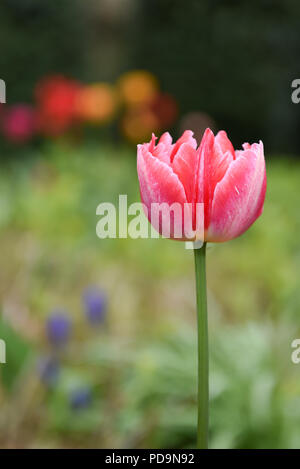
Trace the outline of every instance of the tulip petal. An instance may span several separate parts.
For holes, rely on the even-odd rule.
[[[214,194],[209,226],[206,236],[207,241],[218,242],[226,241],[234,238],[240,235],[247,230],[262,212],[266,189],[266,176],[262,142],[255,147],[242,151],[236,153],[237,159],[231,163],[225,175],[221,181],[217,183]]]
[[[162,161],[152,155],[143,145],[138,145],[138,155],[137,168],[140,185],[141,198],[147,209],[147,217],[157,231],[162,233],[162,229],[161,218],[155,221],[151,215],[151,209],[153,210],[152,204],[168,204],[169,207],[176,203],[180,206],[181,216],[178,220],[171,212],[171,228],[170,237],[174,237],[174,233],[184,233],[183,229],[184,217],[183,208],[187,201],[184,188],[178,176],[173,172],[172,168]]]
[[[198,157],[197,151],[188,143],[181,144],[181,146],[175,156],[173,162],[172,167],[174,171],[177,175],[181,182],[185,190],[186,198],[188,202],[192,203],[194,198],[195,184],[195,176],[197,167]]]
[[[212,165],[214,152],[213,153],[214,143],[214,134],[208,127],[204,133],[200,146],[198,150],[199,157],[198,162],[198,167],[196,175],[197,181],[195,195],[195,201],[199,203],[204,203],[204,224],[207,229],[208,224],[211,202],[212,199],[211,194],[212,189],[210,177],[213,169]]]
[[[172,138],[170,134],[168,133],[170,132],[166,132],[163,134],[162,135],[159,140],[159,143],[162,143],[166,145],[167,146],[171,147],[172,143]]]
[[[234,160],[235,156],[235,153],[234,148],[231,142],[228,137],[226,132],[223,130],[221,131],[219,131],[217,135],[215,137],[215,145],[221,149],[219,150],[223,153],[229,152],[232,156]]]
[[[177,152],[182,144],[187,143],[189,143],[195,150],[197,147],[197,142],[195,138],[193,136],[193,132],[189,130],[186,130],[183,134],[177,141],[174,145],[170,156],[170,161],[172,162]]]
[[[172,150],[173,147],[172,142],[172,138],[168,132],[165,132],[161,137],[156,147],[154,146],[153,145],[151,153],[156,157],[169,165],[170,163],[170,157]],[[153,140],[153,135],[152,138]]]

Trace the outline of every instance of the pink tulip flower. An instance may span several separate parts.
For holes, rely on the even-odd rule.
[[[200,239],[205,242],[224,242],[239,236],[247,230],[262,213],[266,190],[266,174],[263,143],[244,144],[242,150],[235,150],[225,131],[220,131],[215,137],[211,129],[206,129],[199,148],[191,130],[186,130],[176,143],[172,143],[172,139],[169,133],[164,133],[156,145],[156,138],[153,134],[151,142],[138,145],[137,166],[141,197],[149,220],[162,235],[162,218],[153,217],[152,205],[165,203],[170,206],[175,202],[182,207],[182,213],[178,222],[171,213],[171,223],[170,238],[185,240],[193,240]],[[202,204],[202,219],[198,221],[197,205]],[[181,228],[182,235],[179,239],[175,234]],[[192,231],[186,230],[186,224],[192,227]],[[184,211],[185,203],[188,209]]]

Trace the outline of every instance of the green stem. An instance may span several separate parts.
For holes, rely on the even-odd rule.
[[[197,308],[198,340],[198,419],[197,442],[197,448],[202,449],[208,449],[208,431],[209,409],[209,384],[208,380],[209,376],[208,339],[207,301],[206,290],[206,243],[199,249],[194,249],[195,263],[196,286]]]

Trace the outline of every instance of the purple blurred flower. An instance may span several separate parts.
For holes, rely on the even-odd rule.
[[[70,403],[71,408],[74,410],[79,410],[87,408],[91,403],[92,399],[92,395],[91,390],[89,387],[80,387],[82,388],[75,389],[71,392],[69,397]]]
[[[55,312],[49,317],[47,321],[46,328],[47,336],[49,341],[52,345],[59,346],[65,344],[68,340],[70,335],[71,327],[71,322],[69,318],[65,313],[59,312]]]
[[[97,324],[102,323],[105,317],[106,313],[107,299],[106,294],[102,291],[93,287],[86,290],[83,295],[83,301],[85,310],[85,314],[89,322],[93,325]]]
[[[48,357],[50,356],[46,357],[42,357],[40,358],[38,363],[37,370],[39,376],[42,383],[47,386],[52,387],[55,385],[58,379],[60,369],[58,361],[53,357]]]

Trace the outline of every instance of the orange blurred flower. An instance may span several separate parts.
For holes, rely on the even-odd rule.
[[[132,143],[136,143],[140,141],[147,141],[151,136],[152,132],[159,131],[160,127],[159,120],[150,108],[144,107],[146,108],[138,108],[127,112],[123,117],[121,124],[121,129],[124,136],[128,141]]]
[[[98,83],[92,85],[84,86],[80,91],[77,97],[76,104],[76,113],[80,119],[93,123],[102,123],[111,120],[115,113],[117,105],[116,93],[111,85],[104,83]]]
[[[151,102],[158,93],[159,87],[158,82],[154,75],[147,71],[141,70],[134,71],[128,72],[121,77],[118,84],[120,95],[126,106],[133,106],[145,104]]]
[[[39,119],[39,125],[41,132],[50,135],[58,135],[66,131],[76,118],[76,110],[75,106],[78,94],[80,90],[80,84],[73,80],[64,77],[64,76],[57,75],[55,76],[46,77],[37,84],[35,92]]]

